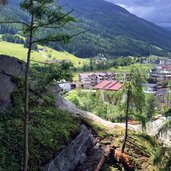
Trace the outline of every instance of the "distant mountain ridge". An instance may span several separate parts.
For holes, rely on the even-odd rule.
[[[57,43],[49,44],[52,47],[58,50],[65,50],[76,55],[80,57],[91,57],[96,56],[99,52],[113,57],[118,56],[126,56],[130,55],[139,56],[146,56],[150,54],[163,55],[167,55],[167,51],[171,51],[171,32],[164,29],[152,23],[138,17],[130,13],[125,9],[119,6],[109,2],[102,0],[63,0],[59,3],[67,10],[74,9],[73,15],[78,16],[77,21],[78,19],[77,26],[80,30],[87,30],[86,33],[76,37],[69,44],[65,45]],[[18,9],[17,1],[9,0],[12,7],[8,6],[11,10]]]

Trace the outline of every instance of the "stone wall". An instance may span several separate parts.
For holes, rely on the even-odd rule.
[[[25,66],[24,62],[21,61],[15,58],[9,57],[4,55],[0,55],[0,110],[3,110],[4,108],[12,106],[11,99],[11,94],[17,90],[16,84],[12,78],[14,77],[18,77],[24,74]]]
[[[91,131],[86,128],[86,127],[82,125],[81,127],[81,131],[80,133],[72,143],[65,149],[52,161],[45,167],[45,171],[69,171],[75,169],[76,166],[80,163],[80,164],[84,162],[86,159],[86,152],[88,148],[92,145],[92,136]]]

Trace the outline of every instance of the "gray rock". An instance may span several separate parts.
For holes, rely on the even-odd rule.
[[[91,131],[89,131],[86,127],[82,125],[80,133],[71,144],[67,147],[52,161],[45,167],[45,171],[69,171],[75,169],[75,168],[79,163],[83,163],[86,159],[86,153],[87,149],[91,146],[92,142],[92,136]]]
[[[15,58],[9,57],[4,55],[0,55],[0,110],[2,110],[8,107],[11,107],[12,105],[11,97],[12,93],[16,91],[17,90],[17,86],[13,79],[11,78],[16,78],[24,75],[25,67],[25,63]]]

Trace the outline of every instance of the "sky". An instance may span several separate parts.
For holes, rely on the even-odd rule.
[[[105,0],[112,2],[125,8],[130,12],[140,17],[150,21],[158,25],[160,25],[166,27],[171,27],[171,0]]]

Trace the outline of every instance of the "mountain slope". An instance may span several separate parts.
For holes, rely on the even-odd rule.
[[[108,40],[110,47],[109,51],[115,48],[119,48],[122,52],[117,52],[124,55],[124,51],[128,50],[129,52],[133,50],[135,55],[137,52],[144,53],[143,50],[149,53],[148,48],[149,44],[155,45],[167,50],[171,50],[171,33],[168,31],[152,23],[139,18],[132,14],[127,11],[123,8],[108,2],[101,0],[82,0],[84,1],[76,0],[64,0],[65,4],[68,4],[69,8],[74,9],[76,13],[81,15],[79,19],[80,19],[81,23],[80,25],[84,28],[90,30],[88,31],[99,36],[101,42],[103,39]],[[153,50],[154,50],[154,47],[149,47]],[[111,46],[110,42],[113,44]]]
[[[72,39],[71,43],[66,45],[57,43],[46,44],[56,49],[61,51],[65,50],[77,56],[82,57],[91,57],[95,56],[99,53],[107,54],[110,56],[126,56],[130,55],[141,56],[146,56],[152,54],[161,55],[167,55],[167,51],[171,51],[171,32],[135,16],[123,8],[106,1],[102,0],[64,0],[59,3],[64,6],[65,10],[75,9],[73,15],[77,16],[77,20],[78,20],[76,24],[79,29],[77,31],[87,30],[87,32],[76,37]],[[27,18],[25,13],[19,9],[18,1],[9,0],[9,4],[6,9],[15,15],[16,15],[23,19]]]
[[[66,52],[59,52],[53,49],[47,47],[39,46],[39,48],[47,50],[45,51],[47,52],[43,52],[33,51],[32,54],[31,60],[41,62],[43,62],[47,60],[69,60],[73,63],[75,67],[81,66],[88,63],[88,61],[84,59],[81,59],[73,55]],[[11,43],[3,41],[0,40],[0,54],[1,54],[18,58],[19,59],[26,61],[26,59],[27,49],[22,46],[24,45],[19,44]]]
[[[164,29],[153,24],[153,23],[149,22],[137,17],[134,15],[130,13],[123,8],[108,2],[106,2],[102,0],[82,0],[84,1],[76,0],[64,0],[67,4],[77,12],[75,13],[80,13],[82,18],[90,20],[104,28],[107,32],[105,34],[104,30],[101,31],[102,35],[109,36],[108,34],[112,34],[110,36],[118,35],[122,35],[129,36],[129,37],[141,40],[146,41],[148,40],[149,42],[158,44],[157,41],[161,41],[161,35],[165,41],[163,44],[167,47],[168,45],[170,50],[171,46],[169,46],[170,40],[167,38],[171,38],[171,34]],[[95,31],[96,27],[94,27]],[[157,36],[155,35],[158,34]]]

